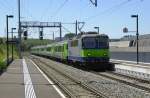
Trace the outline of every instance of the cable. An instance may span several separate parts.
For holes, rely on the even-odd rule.
[[[47,16],[48,13],[49,15],[49,12],[53,4],[53,0],[49,0],[47,8],[46,6],[41,16],[41,20],[43,20],[43,18]]]
[[[6,1],[3,2],[3,1],[0,0],[0,3],[2,6],[0,6],[0,7],[2,7],[4,11],[5,10],[6,11],[7,8],[7,12],[13,9],[12,8],[8,7],[8,5],[10,3],[6,4]],[[2,6],[3,6],[3,7]]]
[[[62,26],[65,31],[66,29],[66,31],[71,33],[71,31],[66,28],[63,26]]]
[[[122,2],[107,9],[97,14],[90,17],[85,20],[85,21],[89,21],[99,16],[100,15],[102,15],[106,13],[111,12],[111,13],[117,9],[118,9],[122,6],[130,2],[131,1],[133,0],[126,0]]]
[[[24,10],[25,12],[23,13],[26,13],[26,17],[25,18],[29,19],[27,18],[37,19],[34,17],[33,16],[30,12],[29,10],[29,6],[30,2],[29,4],[28,0],[22,0],[22,6],[23,4],[24,6]],[[22,7],[23,10],[23,6]],[[28,16],[29,14],[29,18]],[[24,4],[23,2],[24,1]]]
[[[13,6],[11,2],[10,4],[10,1],[5,0],[5,4],[9,6],[7,7],[11,10],[14,10],[14,4]]]
[[[56,16],[65,5],[69,0],[65,0],[56,11],[53,15],[54,16]]]

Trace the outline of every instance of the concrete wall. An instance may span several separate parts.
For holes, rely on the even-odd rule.
[[[114,42],[110,42],[110,47],[111,59],[116,59],[125,60],[132,61],[136,61],[136,54],[137,50],[136,46],[137,44],[135,39],[132,44],[132,46],[130,41],[122,41]],[[142,62],[150,62],[150,39],[140,39],[139,42],[139,61]]]
[[[110,47],[129,47],[129,45],[130,41],[118,41],[116,42],[111,42],[109,43]]]
[[[135,47],[110,47],[110,52],[136,52],[137,50],[137,48]],[[150,52],[150,47],[139,47],[139,52]]]
[[[124,41],[110,42],[109,45],[110,43],[110,47],[135,47],[137,43],[136,44],[136,40],[133,40],[129,41]],[[150,47],[150,39],[140,39],[139,42],[139,47]],[[131,43],[132,42],[134,43]]]
[[[111,52],[110,56],[111,54],[111,59],[116,59],[123,60],[132,61],[136,61],[136,56],[137,58],[136,52]],[[150,62],[150,52],[140,52],[139,55],[139,61],[142,62]]]
[[[139,40],[139,46],[142,47],[150,47],[150,39],[141,39],[143,40]]]

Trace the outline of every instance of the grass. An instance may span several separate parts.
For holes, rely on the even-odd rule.
[[[29,39],[27,40],[22,40],[22,50],[28,52],[29,51],[31,47],[39,45],[44,45],[54,42],[52,40],[44,39],[45,40],[33,39]],[[5,45],[6,38],[0,38],[0,70],[7,68],[6,63],[6,54],[7,56],[6,49],[6,43]],[[17,58],[18,58],[18,54],[16,48],[14,48],[14,59]],[[10,58],[12,54],[11,51],[12,53],[11,49],[11,45],[8,47],[10,47],[9,50]]]
[[[5,52],[6,51],[4,51],[6,47],[4,46],[6,45],[1,44],[0,47],[0,70],[4,69],[6,67],[5,58],[6,60]]]
[[[22,43],[22,49],[25,51],[29,51],[31,47],[41,45],[45,45],[49,44],[53,42],[52,40],[45,39],[41,40],[37,39],[29,39],[27,40],[23,40]]]
[[[0,44],[0,70],[5,69],[7,67],[6,64],[6,44]],[[15,47],[14,50],[14,58],[18,58],[18,57]],[[11,55],[11,51],[12,53],[11,48],[11,44],[9,47],[9,52],[10,56],[9,54],[10,58],[12,54]]]

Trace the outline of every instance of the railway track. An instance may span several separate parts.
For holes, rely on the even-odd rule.
[[[95,89],[95,90],[100,92],[100,95],[102,92],[102,96],[103,95],[110,98],[150,98],[150,92],[148,90],[144,90],[135,86],[129,85],[128,83],[124,83],[120,81],[107,77],[100,75],[96,72],[95,73],[91,72],[85,71],[81,69],[76,68],[68,66],[68,65],[53,61],[54,60],[51,60],[36,56],[32,56],[38,59],[37,60],[37,61],[41,60],[43,65],[44,62],[46,65],[47,66],[51,65],[53,67],[64,73],[68,74],[72,77],[78,81],[80,81],[77,83],[85,83],[90,87]],[[113,77],[112,75],[114,74],[111,73],[106,73],[110,75],[110,77]],[[132,82],[137,83],[141,81],[138,81],[132,80]],[[124,79],[131,80],[124,77],[123,79]],[[116,77],[117,77],[116,75],[113,76]],[[121,76],[117,76],[119,77],[123,77]],[[144,83],[143,85],[145,85]]]
[[[104,77],[117,81],[123,83],[134,87],[138,89],[141,89],[150,93],[150,81],[145,79],[142,79],[135,77],[123,74],[115,72],[100,72],[102,73],[96,72],[91,72],[93,73],[101,76]]]
[[[139,77],[137,73],[137,75],[127,74],[129,73],[126,74],[121,72],[115,71],[117,72],[110,72],[108,73],[114,74],[119,76],[128,78],[139,82],[144,83],[150,84],[150,78],[147,78]],[[117,69],[119,70],[118,67]],[[123,70],[122,68],[121,70]],[[139,73],[139,72],[138,71],[138,73]]]
[[[62,90],[66,93],[67,97],[72,98],[109,98],[109,97],[100,92],[99,91],[88,86],[88,84],[82,82],[74,78],[68,74],[65,73],[51,66],[44,62],[39,59],[35,58],[32,58],[33,61],[46,73],[48,77],[52,79]]]
[[[139,72],[125,69],[116,68],[116,72],[119,73],[130,76],[135,77],[139,79],[150,81],[150,74],[146,73]],[[135,66],[140,68],[142,66]],[[132,65],[131,64],[131,66],[132,66]]]

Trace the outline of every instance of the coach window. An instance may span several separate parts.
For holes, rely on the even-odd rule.
[[[71,47],[77,47],[78,45],[78,40],[73,40],[71,43]]]
[[[64,50],[64,46],[61,46],[61,50],[63,53]]]
[[[51,51],[51,47],[49,47],[48,46],[47,51]]]
[[[57,52],[57,47],[56,45],[54,50]]]
[[[61,46],[59,46],[59,52],[61,52]]]
[[[66,49],[68,49],[68,43],[66,46]]]
[[[60,52],[61,50],[61,46],[57,46],[57,52]]]

